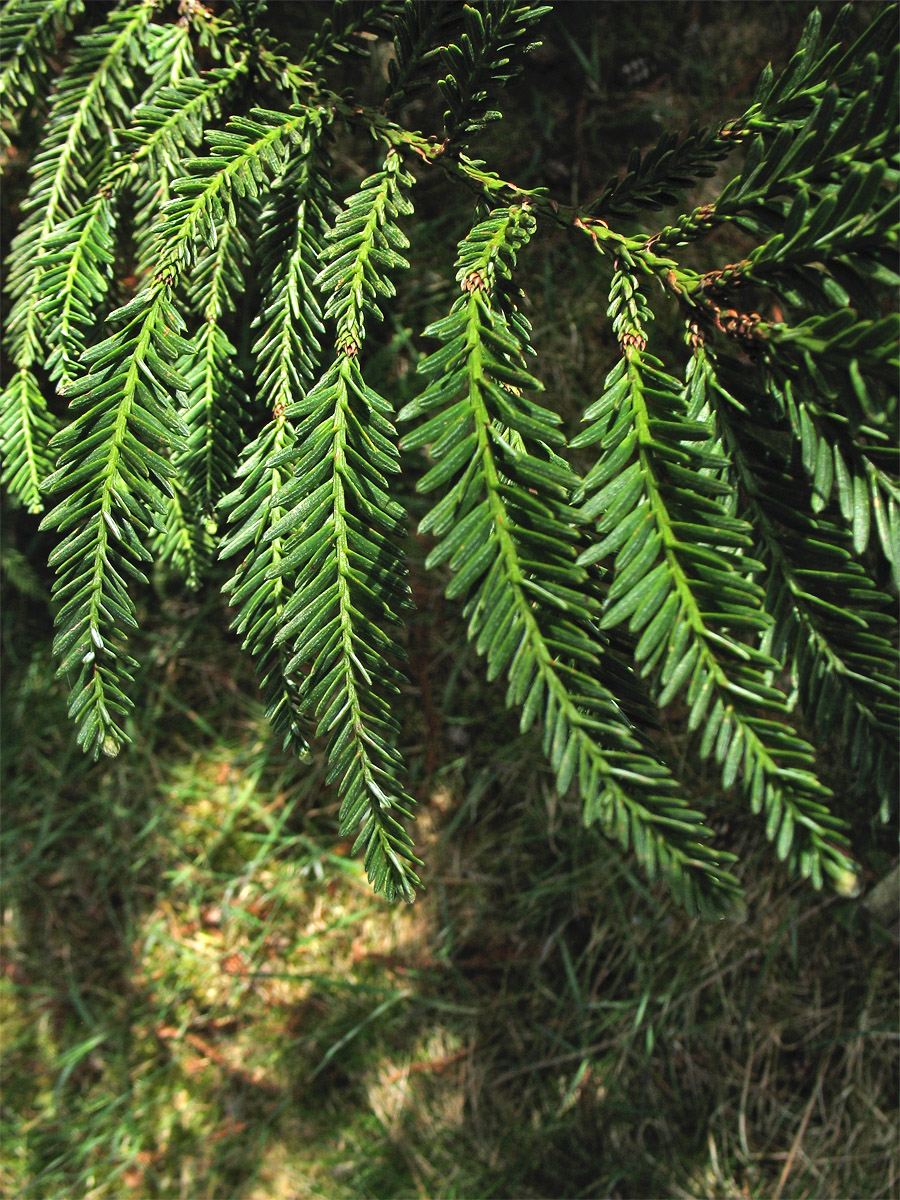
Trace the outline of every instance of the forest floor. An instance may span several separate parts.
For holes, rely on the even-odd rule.
[[[18,776],[4,788],[3,1191],[8,1196],[118,1200],[560,1197],[892,1197],[897,1195],[897,945],[854,902],[816,894],[777,867],[754,822],[719,799],[717,829],[741,853],[747,920],[715,924],[686,918],[597,833],[581,828],[575,801],[558,798],[536,742],[521,743],[499,701],[486,707],[474,654],[441,644],[440,622],[429,623],[429,650],[437,664],[448,649],[433,769],[415,781],[417,848],[427,864],[427,888],[413,907],[391,907],[373,896],[359,864],[335,835],[337,806],[318,757],[303,767],[274,748],[233,646],[210,639],[210,608],[178,602],[155,625],[142,691],[146,736],[114,762],[90,766],[72,748],[59,697],[48,693],[49,659],[35,656],[15,698],[28,731],[14,746]],[[414,682],[409,699],[424,713],[421,742],[406,748],[420,768],[428,755],[427,700]],[[696,794],[714,797],[715,781],[697,777]],[[674,731],[672,753],[687,752]]]

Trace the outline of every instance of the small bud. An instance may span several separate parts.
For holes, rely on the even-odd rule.
[[[104,738],[102,749],[103,754],[111,758],[116,757],[121,749],[121,743],[109,733]]]
[[[859,895],[861,890],[859,878],[855,873],[848,868],[843,868],[833,876],[832,880],[834,891],[839,895],[851,899]]]

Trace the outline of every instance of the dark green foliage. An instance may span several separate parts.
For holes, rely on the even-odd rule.
[[[585,561],[602,561],[615,552],[614,574],[600,619],[601,629],[628,621],[629,631],[639,637],[633,653],[642,675],[651,677],[660,705],[667,705],[683,692],[689,709],[689,729],[702,729],[700,756],[715,755],[727,788],[740,776],[754,811],[765,810],[768,835],[776,841],[780,858],[788,856],[820,884],[822,868],[838,876],[847,868],[838,824],[821,803],[828,793],[815,778],[813,750],[791,730],[786,697],[774,683],[780,663],[745,638],[747,631],[766,636],[772,620],[762,607],[765,593],[755,579],[766,567],[752,556],[753,526],[728,511],[732,490],[725,481],[730,466],[717,435],[709,394],[715,378],[704,350],[698,346],[686,390],[646,349],[641,320],[650,314],[632,276],[622,273],[613,280],[611,313],[621,342],[630,339],[628,354],[610,374],[604,396],[585,416],[593,422],[579,440],[600,445],[600,459],[585,479],[582,513],[602,539],[583,555]]]
[[[521,67],[512,56],[529,48],[523,41],[529,27],[550,11],[550,7],[516,3],[512,0],[497,3],[484,5],[480,8],[463,4],[464,31],[455,42],[440,47],[439,54],[444,74],[438,85],[448,107],[444,114],[444,129],[450,145],[460,145],[490,122],[500,118],[500,113],[488,107],[497,90],[520,73]]]
[[[6,135],[16,139],[24,110],[44,121],[7,270],[9,378],[0,415],[4,482],[11,496],[55,530],[57,654],[85,750],[115,754],[128,735],[134,595],[154,561],[199,588],[218,556],[229,561],[234,628],[254,658],[272,725],[298,753],[323,738],[342,801],[341,834],[354,837],[376,890],[411,900],[418,882],[394,698],[403,686],[403,624],[411,603],[406,564],[407,498],[395,423],[405,422],[404,449],[425,459],[417,487],[431,505],[418,528],[492,680],[502,677],[524,731],[539,723],[560,791],[577,788],[587,823],[597,822],[691,910],[721,914],[740,905],[730,854],[712,847],[706,818],[684,798],[655,726],[657,708],[680,707],[702,756],[759,812],[779,857],[815,884],[853,891],[856,871],[845,827],[816,773],[813,739],[843,738],[863,792],[886,818],[897,788],[896,586],[900,577],[900,489],[897,468],[897,88],[896,9],[883,7],[852,45],[853,13],[843,12],[826,35],[816,12],[784,74],[765,70],[751,106],[714,128],[667,134],[579,209],[505,181],[468,154],[521,65],[543,7],[514,3],[340,3],[315,9],[319,24],[300,48],[278,44],[265,3],[235,1],[215,12],[184,0],[174,21],[152,3],[108,7],[9,0],[2,21]],[[603,386],[586,398],[583,430],[573,437],[544,391],[516,276],[541,230],[563,226],[597,267],[618,352]],[[412,188],[427,171],[475,192],[479,210],[456,255],[457,300],[423,332],[422,389],[401,411],[370,370],[372,334],[396,305],[397,274],[409,267]],[[606,223],[669,206],[734,155],[719,194],[652,232],[625,232]],[[382,105],[359,105],[345,84],[379,38],[393,44]],[[372,134],[377,154],[348,188],[328,155],[348,130]],[[723,226],[743,237],[742,259],[700,271],[695,251]],[[408,100],[425,98],[444,123],[423,134],[407,127]],[[657,331],[662,305],[682,319],[683,350]],[[431,245],[429,268],[452,275],[449,257]],[[65,38],[61,71],[49,58]]]
[[[449,35],[445,28],[457,14],[456,6],[443,0],[437,0],[429,5],[418,4],[413,0],[405,0],[402,9],[393,23],[394,57],[388,63],[390,88],[384,107],[389,109],[428,86],[431,81],[429,69],[440,58],[441,50],[440,41],[443,34]]]
[[[467,600],[468,633],[486,659],[488,678],[507,675],[507,703],[522,706],[522,732],[541,719],[546,750],[562,793],[576,779],[584,804],[585,822],[602,821],[626,848],[632,844],[651,880],[659,871],[690,908],[721,910],[737,884],[701,840],[710,836],[699,813],[688,809],[669,770],[649,748],[622,710],[641,704],[628,695],[637,684],[607,653],[606,640],[597,624],[602,608],[591,592],[587,570],[577,562],[579,516],[568,501],[579,480],[551,447],[565,444],[559,417],[522,393],[539,391],[542,385],[525,371],[528,326],[504,294],[519,252],[534,231],[535,219],[527,207],[493,211],[461,244],[457,266],[464,293],[449,316],[425,330],[446,344],[419,365],[431,386],[400,415],[429,417],[405,442],[408,447],[428,444],[436,464],[419,482],[420,492],[453,483],[419,526],[440,540],[425,565],[448,562],[454,574],[446,594]]]

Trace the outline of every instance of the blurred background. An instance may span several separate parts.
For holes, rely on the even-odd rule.
[[[583,830],[576,798],[558,796],[536,737],[521,739],[499,689],[487,687],[456,607],[442,599],[442,577],[424,572],[425,547],[415,535],[417,458],[408,460],[411,580],[418,611],[408,630],[409,684],[400,702],[426,889],[411,909],[373,898],[360,865],[336,833],[338,803],[318,752],[303,764],[284,755],[266,727],[254,679],[215,587],[231,574],[224,564],[199,595],[161,574],[142,595],[133,742],[116,760],[90,764],[77,749],[50,653],[48,542],[34,519],[7,507],[2,526],[3,785],[2,1188],[7,1196],[128,1200],[559,1197],[886,1198],[898,1195],[897,944],[863,906],[791,882],[740,803],[694,760],[676,709],[662,735],[696,802],[708,810],[721,843],[737,851],[748,902],[743,924],[690,921],[596,830]],[[812,6],[805,2],[560,3],[537,31],[543,43],[501,101],[505,119],[485,133],[477,151],[504,178],[547,188],[563,204],[585,203],[664,131],[740,115],[767,60],[783,66]],[[538,355],[535,368],[573,431],[615,354],[597,262],[565,229],[542,229],[523,261],[522,282]],[[411,258],[394,316],[371,350],[366,372],[399,406],[415,393],[421,329],[453,302],[453,246],[473,222],[472,195],[417,167]],[[897,838],[855,805],[839,751],[824,746],[820,767],[850,821],[869,884],[889,868]],[[333,146],[338,179],[347,192],[374,166],[370,141],[348,137]],[[269,4],[280,38],[299,42],[322,18],[320,3]],[[337,81],[380,96],[387,60],[380,48]],[[440,119],[440,98],[427,91],[401,115],[429,133]],[[737,245],[724,233],[690,253],[729,262]],[[14,219],[27,160],[12,166],[5,202]],[[692,205],[713,197],[734,165],[687,198]],[[621,223],[653,231],[666,223],[665,211]],[[678,348],[676,315],[659,336]]]

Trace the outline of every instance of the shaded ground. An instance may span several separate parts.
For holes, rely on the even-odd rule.
[[[419,783],[418,845],[428,864],[428,890],[415,906],[391,909],[371,895],[360,868],[333,834],[337,805],[321,787],[321,764],[302,769],[273,750],[232,648],[205,635],[202,659],[190,651],[211,613],[173,606],[151,639],[167,662],[148,668],[142,691],[153,736],[113,763],[91,766],[67,752],[61,699],[46,687],[47,660],[36,659],[16,698],[30,719],[14,750],[24,769],[5,787],[4,1168],[6,1193],[26,1197],[138,1198],[691,1196],[892,1197],[897,1183],[897,947],[866,921],[857,903],[820,897],[774,870],[757,828],[720,806],[731,842],[742,846],[749,918],[740,926],[689,921],[660,895],[649,895],[626,860],[579,824],[574,804],[556,797],[537,746],[511,743],[508,716],[484,698],[473,659],[464,652],[441,671],[442,625],[431,624],[431,643],[445,707],[434,772]],[[421,765],[427,755],[425,728],[409,756]]]

